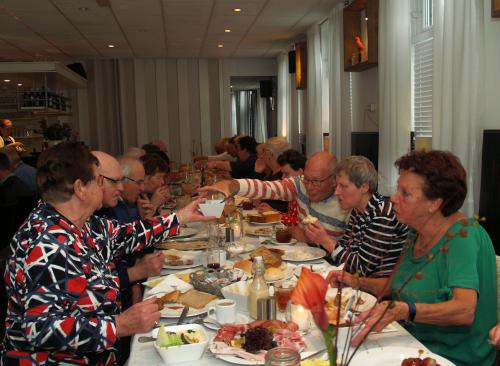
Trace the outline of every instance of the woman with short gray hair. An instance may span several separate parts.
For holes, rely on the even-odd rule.
[[[333,262],[338,265],[345,262],[345,270],[351,273],[358,273],[364,277],[388,277],[394,267],[402,250],[407,234],[407,226],[399,223],[395,216],[390,200],[376,192],[378,181],[378,174],[372,162],[363,156],[350,156],[339,162],[335,168],[336,184],[335,194],[342,209],[352,209],[347,228],[340,240],[336,241],[331,238],[329,243],[323,244],[327,250],[331,250]],[[306,231],[314,232],[317,228],[313,225],[306,225]]]

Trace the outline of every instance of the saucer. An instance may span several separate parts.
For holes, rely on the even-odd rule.
[[[203,319],[203,325],[209,329],[213,330],[217,330],[220,329],[220,325],[216,319],[215,315],[209,315]],[[249,316],[241,313],[237,313],[236,315],[236,319],[235,324],[244,324],[249,323],[251,319],[250,320]]]

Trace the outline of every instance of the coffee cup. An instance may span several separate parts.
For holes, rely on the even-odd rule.
[[[236,323],[236,304],[233,300],[227,299],[222,299],[218,300],[214,307],[210,307],[208,310],[208,316],[212,316],[215,312],[215,318],[219,324]]]

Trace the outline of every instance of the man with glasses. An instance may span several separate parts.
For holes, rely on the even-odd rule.
[[[154,211],[153,206],[150,201],[145,195],[144,191],[145,171],[143,165],[140,160],[128,157],[121,157],[119,160],[123,176],[121,183],[123,187],[120,192],[120,197],[116,205],[102,210],[102,213],[109,218],[115,219],[122,223],[132,222],[138,219],[149,219],[153,217]],[[116,180],[116,176],[104,178],[108,183]]]
[[[140,287],[137,282],[151,276],[156,276],[160,274],[164,260],[164,255],[160,252],[151,252],[135,260],[135,256],[129,256],[115,259],[110,265],[118,276],[120,288],[119,292],[121,301],[122,311],[131,307],[133,303],[139,302],[142,295]],[[124,176],[121,165],[113,156],[101,151],[92,151],[92,153],[98,160],[99,164],[97,171],[103,180],[102,185],[103,196],[102,209],[95,212],[95,214],[104,218],[108,217],[107,213],[118,205],[121,199],[121,195],[124,190]],[[130,338],[127,337],[120,341],[120,358],[125,360],[130,352]]]
[[[345,229],[350,211],[341,209],[334,193],[335,189],[335,180],[334,171],[337,159],[329,152],[319,152],[314,154],[307,160],[303,176],[289,178],[278,181],[263,181],[252,179],[246,179],[230,180],[219,182],[209,187],[202,188],[201,191],[209,192],[214,190],[229,194],[236,194],[255,199],[277,199],[287,201],[296,200],[298,205],[298,214],[300,223],[308,215],[316,217],[318,221],[315,225],[327,235],[336,240],[340,239]],[[299,241],[314,243],[318,242],[305,233],[303,225],[300,224],[292,229],[293,236]]]
[[[103,183],[102,187],[103,193],[103,197],[102,208],[112,208],[117,205],[124,188],[123,185],[124,178],[120,164],[115,158],[108,154],[100,151],[92,151],[92,153],[99,161],[98,173],[103,177]],[[159,275],[163,264],[164,258],[163,253],[159,252],[146,255],[137,261],[134,266],[128,267],[125,261],[120,261],[115,264],[120,278],[120,287],[125,288],[130,286],[130,284],[151,276]],[[95,213],[100,214],[101,209]]]

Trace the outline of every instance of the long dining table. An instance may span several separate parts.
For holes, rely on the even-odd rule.
[[[393,323],[388,332],[375,333],[371,333],[357,352],[371,353],[378,355],[386,349],[392,349],[399,347],[410,348],[415,350],[415,355],[411,357],[418,357],[420,352],[424,351],[428,352],[427,348],[397,323]],[[139,337],[144,336],[150,336],[151,332],[137,334],[132,337],[130,355],[126,365],[131,366],[148,365],[150,366],[165,364],[155,349],[152,342],[146,343],[139,342]],[[323,337],[319,329],[312,325],[311,329],[304,335],[306,342],[306,350],[301,355],[305,357],[315,353],[314,358],[326,358],[326,352],[318,353],[318,351],[324,349]],[[196,361],[196,365],[201,366],[229,365],[229,363],[219,358],[208,349],[200,360]],[[260,245],[262,241],[268,238],[245,235],[240,240],[246,243]],[[196,224],[192,225],[199,231],[196,237],[206,237],[206,229],[205,225]],[[169,325],[174,325],[176,319],[166,318],[161,318],[162,323]],[[171,269],[164,269],[161,274],[164,275],[179,272]],[[205,330],[210,339],[215,335],[215,331],[206,328]],[[151,290],[145,287],[144,298],[151,297]],[[193,365],[194,361],[185,363],[178,363],[175,365]],[[321,259],[311,263],[328,263]],[[305,243],[298,243],[295,245],[307,247]],[[368,366],[367,362],[363,362],[359,365]],[[310,260],[303,264],[311,265]],[[356,365],[355,359],[351,365]],[[302,263],[294,263],[299,265]]]

